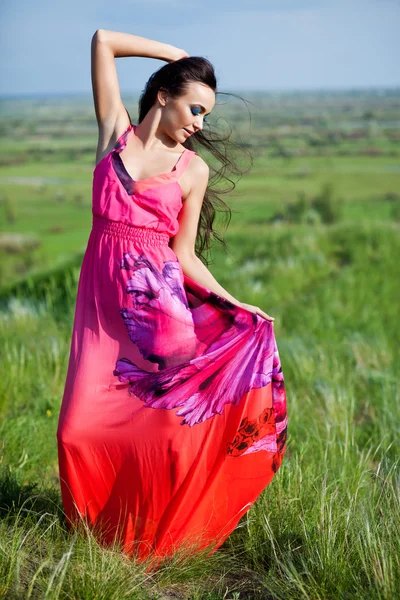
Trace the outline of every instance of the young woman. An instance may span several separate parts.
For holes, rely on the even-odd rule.
[[[125,33],[97,30],[92,39],[92,80],[99,139],[93,179],[93,223],[80,275],[67,375],[57,432],[61,492],[69,528],[83,519],[103,543],[120,543],[120,549],[138,560],[161,558],[183,548],[217,550],[271,480],[281,464],[286,447],[287,419],[284,380],[274,333],[273,318],[255,306],[238,301],[218,283],[200,259],[201,249],[208,245],[217,197],[208,187],[210,168],[194,149],[204,145],[224,162],[226,158],[203,132],[204,122],[214,107],[217,87],[213,67],[206,58],[190,56],[177,47]],[[120,96],[114,58],[126,56],[154,57],[168,62],[150,77],[140,98],[138,124],[132,124]]]

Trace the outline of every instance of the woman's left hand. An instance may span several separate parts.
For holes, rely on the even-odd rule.
[[[241,306],[247,310],[256,314],[258,314],[263,317],[267,320],[270,321],[274,321],[274,318],[263,311],[257,306],[252,305],[241,302]]]

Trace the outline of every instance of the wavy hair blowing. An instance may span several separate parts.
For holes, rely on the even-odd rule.
[[[241,147],[230,140],[231,132],[225,137],[215,132],[211,132],[209,122],[204,122],[203,130],[198,131],[185,140],[183,144],[186,148],[196,151],[201,147],[209,151],[222,165],[219,169],[215,169],[209,164],[211,176],[204,197],[198,225],[195,248],[196,255],[208,265],[209,261],[202,253],[211,249],[211,236],[227,250],[226,242],[222,236],[212,227],[218,210],[224,214],[227,228],[231,219],[232,209],[224,202],[220,196],[233,190],[236,184],[230,179],[229,174],[241,176],[251,168],[252,162],[248,169],[243,170],[228,157],[228,147],[240,148]],[[158,90],[162,88],[173,98],[177,98],[187,92],[190,82],[199,82],[208,86],[215,92],[216,96],[225,93],[217,91],[217,82],[213,66],[207,58],[195,56],[190,56],[168,63],[152,74],[148,80],[139,98],[139,124],[143,119],[156,101]],[[224,178],[233,185],[229,188],[216,190],[212,189],[213,185]],[[208,132],[203,131],[207,126]]]

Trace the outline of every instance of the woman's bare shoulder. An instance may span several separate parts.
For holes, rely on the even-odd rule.
[[[190,162],[189,161],[188,169],[189,169],[199,175],[203,175],[204,176],[209,173],[209,167],[208,165],[203,158],[196,153],[197,154],[194,154]]]
[[[194,154],[191,159],[180,181],[182,190],[182,196],[185,200],[189,195],[193,188],[201,188],[206,189],[208,184],[210,168],[203,158],[196,154]]]

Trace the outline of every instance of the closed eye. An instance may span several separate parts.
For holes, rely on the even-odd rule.
[[[200,112],[200,110],[201,108],[204,112],[205,110],[206,109],[202,106],[195,106],[197,107],[192,107],[192,114],[196,115],[197,116]],[[207,122],[207,116],[211,113],[208,113],[208,114],[204,116],[203,121],[206,122]],[[197,112],[193,112],[193,110],[195,111]]]

